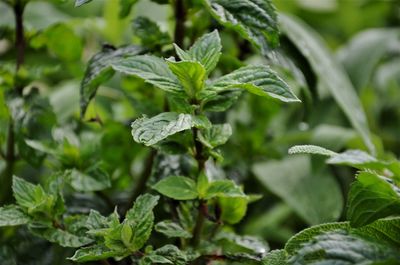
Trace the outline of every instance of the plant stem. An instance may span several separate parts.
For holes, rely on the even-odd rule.
[[[179,47],[184,48],[185,24],[186,17],[186,13],[184,0],[175,0],[175,4],[174,8],[175,14],[175,20],[176,22],[174,36],[174,41]]]
[[[15,143],[14,122],[10,114],[7,135],[6,153],[4,154],[6,162],[6,167],[4,173],[4,177],[2,181],[2,187],[0,197],[0,204],[8,203],[12,196],[11,186],[12,184],[12,179],[16,157],[15,154]],[[24,34],[23,15],[25,4],[18,0],[17,0],[13,8],[15,19],[15,27],[16,29],[15,34],[16,60],[16,73],[19,69],[24,62],[25,54],[25,43]],[[19,96],[21,96],[23,87],[16,84],[15,86],[15,90]]]
[[[195,226],[193,232],[193,236],[191,241],[191,245],[196,248],[199,244],[201,237],[205,220],[204,209],[207,208],[207,205],[205,201],[200,201],[199,204],[198,209],[198,213]]]

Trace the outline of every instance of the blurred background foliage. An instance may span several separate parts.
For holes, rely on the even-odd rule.
[[[9,6],[0,1],[0,150],[6,150],[9,121],[13,116],[17,157],[13,167],[13,174],[34,182],[42,182],[56,170],[72,170],[76,174],[91,175],[101,188],[104,174],[111,177],[111,189],[82,193],[71,190],[65,191],[69,212],[87,212],[91,207],[107,214],[117,205],[123,209],[137,187],[141,175],[150,170],[145,162],[153,155],[149,149],[134,143],[130,134],[130,122],[144,113],[150,116],[163,111],[165,97],[162,92],[136,78],[116,75],[100,87],[95,100],[91,102],[85,117],[81,120],[79,114],[79,88],[89,59],[106,44],[116,47],[133,43],[148,47],[156,54],[172,54],[174,13],[170,6],[158,1],[140,0],[123,19],[120,15],[120,2],[116,0],[97,0],[76,9],[72,1],[29,1],[24,16],[26,46],[24,63],[14,75],[16,61],[14,16]],[[343,210],[349,185],[355,172],[347,168],[327,166],[317,157],[303,156],[287,157],[287,149],[294,144],[316,144],[338,151],[351,148],[369,150],[329,88],[329,79],[315,68],[324,66],[323,58],[311,59],[314,49],[307,37],[294,43],[287,30],[282,27],[281,43],[272,59],[265,59],[257,50],[231,30],[223,29],[203,10],[197,0],[190,0],[192,8],[187,13],[185,47],[204,33],[219,28],[223,45],[223,53],[215,76],[228,72],[250,62],[269,63],[283,75],[304,103],[287,105],[246,94],[227,112],[215,113],[210,118],[215,121],[228,121],[233,127],[233,136],[221,151],[224,159],[222,164],[227,176],[244,185],[246,193],[263,194],[262,199],[250,205],[247,217],[236,226],[239,232],[262,236],[274,248],[279,248],[296,232],[310,225],[343,219]],[[297,17],[309,25],[312,36],[329,49],[329,54],[337,64],[330,67],[339,67],[351,80],[351,88],[356,91],[366,115],[378,157],[400,157],[400,1],[352,0],[274,0],[277,11]],[[65,258],[70,252],[31,236],[24,229],[2,228],[0,232],[0,255],[5,265],[12,249],[19,253],[18,264],[66,264]],[[174,156],[158,157],[152,168],[152,183],[166,172],[178,172],[193,163],[184,157]],[[1,205],[12,200],[6,189],[9,170],[5,159],[0,159],[1,185]],[[140,24],[149,22],[140,16],[156,22],[161,31],[147,27],[143,33]],[[15,97],[11,91],[17,86],[24,88],[23,97]],[[223,174],[221,168],[209,165],[211,174]]]

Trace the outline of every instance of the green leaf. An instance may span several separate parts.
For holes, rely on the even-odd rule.
[[[166,220],[158,223],[155,226],[155,230],[160,233],[161,233],[170,238],[178,237],[181,238],[190,238],[193,236],[188,231],[184,229],[177,223],[170,220]]]
[[[400,233],[400,218],[394,218],[392,219],[383,219],[363,228],[355,229],[350,227],[348,223],[338,223],[324,224],[306,229],[296,235],[286,244],[285,249],[288,255],[288,263],[291,264],[396,264],[400,259],[400,255],[398,251],[400,244],[399,238],[392,236]]]
[[[106,217],[102,216],[98,211],[91,209],[88,217],[86,223],[86,227],[90,230],[100,229],[110,227],[119,224],[119,217],[117,212],[115,210],[110,216]]]
[[[201,132],[198,137],[200,142],[207,147],[211,149],[224,144],[227,142],[232,133],[232,129],[230,125],[228,124],[215,124],[209,129],[207,129]]]
[[[288,264],[286,260],[286,251],[284,250],[274,250],[270,252],[263,258],[262,263],[262,265],[286,265]]]
[[[0,227],[5,226],[14,226],[23,225],[29,223],[30,219],[30,218],[22,209],[15,205],[7,205],[9,206],[0,207]]]
[[[106,258],[122,256],[126,253],[120,252],[122,251],[111,250],[106,247],[107,246],[100,244],[102,245],[97,245],[81,248],[76,251],[74,255],[70,258],[69,259],[76,262],[86,262],[90,261],[108,259]]]
[[[176,200],[192,200],[197,198],[198,194],[195,182],[191,179],[186,177],[180,176],[172,176],[163,179],[156,183],[152,188],[167,197],[172,198]]]
[[[83,50],[83,47],[81,39],[79,36],[77,36],[71,28],[64,24],[56,24],[47,29],[44,34],[47,47],[48,47],[49,51],[55,55],[60,59],[69,62],[76,61],[80,60]]]
[[[89,103],[91,99],[95,97],[99,85],[105,82],[110,79],[114,75],[114,71],[111,67],[112,63],[120,60],[125,57],[136,55],[141,53],[145,50],[138,46],[132,45],[116,49],[113,47],[104,46],[102,51],[96,54],[89,60],[87,68],[83,79],[81,85],[80,93],[81,97],[81,115],[83,116]]]
[[[207,200],[216,197],[246,197],[241,188],[234,183],[233,181],[229,180],[216,180],[211,183],[208,188],[203,198]]]
[[[222,197],[218,198],[218,203],[221,209],[221,220],[222,220],[226,223],[231,224],[235,224],[239,222],[245,217],[247,210],[247,206],[249,202],[249,198],[237,197]]]
[[[339,51],[338,56],[339,60],[341,61],[353,83],[356,88],[360,89],[366,86],[373,75],[373,72],[375,68],[384,56],[389,53],[392,48],[400,38],[400,31],[397,29],[368,29],[357,34]]]
[[[24,180],[24,179],[14,176],[12,185],[13,193],[18,205],[28,209],[28,211],[33,209],[44,203],[46,199],[47,195],[43,189],[40,185],[35,185]]]
[[[146,17],[139,16],[134,19],[132,25],[135,36],[139,38],[142,45],[146,47],[154,47],[158,45],[164,45],[168,44],[172,41],[169,36],[166,32],[162,32],[157,24],[151,20]]]
[[[375,158],[364,152],[360,150],[348,150],[346,151],[338,154],[334,156],[333,156],[327,160],[327,163],[331,164],[346,165],[354,167],[358,169],[378,169],[383,170],[385,167],[385,163],[379,161]]]
[[[166,245],[162,247],[153,251],[145,256],[141,259],[139,265],[145,265],[162,264],[185,265],[186,265],[188,261],[188,257],[185,254],[185,253],[178,249],[176,246],[172,245]]]
[[[206,100],[203,106],[203,110],[205,111],[214,112],[223,112],[230,108],[237,100],[242,93],[243,92],[235,90],[233,91],[224,91],[215,95],[214,95]]]
[[[337,155],[337,153],[319,146],[311,145],[298,145],[291,147],[288,151],[289,154],[316,154],[331,157]]]
[[[113,69],[119,72],[129,75],[133,75],[138,77],[151,84],[176,96],[185,97],[184,89],[177,78],[172,72],[169,68],[166,62],[162,59],[154,56],[148,55],[139,55],[116,61],[111,64]]]
[[[168,66],[173,73],[179,80],[179,81],[190,98],[195,98],[198,93],[203,89],[205,81],[206,75],[206,71],[204,67],[199,62],[193,61],[185,61],[175,62],[167,60]]]
[[[143,246],[147,241],[150,236],[153,226],[154,218],[153,209],[157,204],[160,196],[154,196],[149,194],[145,194],[138,197],[135,202],[134,206],[127,212],[125,222],[126,220],[126,228],[121,231],[121,237],[124,243],[131,252],[136,251],[143,247]],[[131,236],[127,236],[122,234],[127,231],[128,225],[131,230]],[[122,229],[125,225],[124,222]]]
[[[328,89],[353,126],[360,134],[363,139],[365,144],[371,153],[375,153],[375,148],[372,142],[370,133],[365,113],[354,89],[348,77],[343,69],[333,56],[317,33],[303,22],[296,18],[285,15],[280,15],[279,19],[282,30],[292,42],[309,61],[320,82],[322,82]]]
[[[128,16],[129,15],[133,5],[137,3],[139,1],[137,0],[121,0],[119,1],[120,7],[119,16],[120,18],[124,18]]]
[[[349,218],[351,226],[358,227],[366,225],[378,219],[393,215],[400,215],[400,188],[395,185],[393,180],[391,179],[368,172],[361,172],[357,177],[357,179],[351,186],[348,197],[348,202],[347,217]]]
[[[170,136],[182,131],[191,129],[192,127],[196,127],[203,128],[209,126],[209,121],[205,117],[197,116],[193,116],[189,114],[180,114],[172,112],[165,112],[151,118],[144,117],[136,120],[132,123],[132,135],[135,142],[142,143],[147,146],[153,145]]]
[[[93,0],[75,0],[75,7],[78,7],[87,3],[91,2]]]
[[[285,82],[271,69],[267,66],[259,65],[256,66],[250,65],[238,69],[230,73],[215,80],[208,86],[206,90],[212,92],[220,92],[228,90],[240,89],[244,89],[251,93],[261,96],[275,98],[285,102],[300,102],[300,101]]]
[[[327,171],[319,172],[313,172],[312,170],[310,157],[306,155],[299,155],[286,158],[280,161],[264,162],[255,164],[252,170],[259,181],[267,188],[286,202],[303,220],[312,225],[337,220],[341,215],[343,204],[343,197],[339,186],[333,177]]]
[[[207,75],[215,68],[219,60],[221,53],[222,47],[220,38],[217,29],[212,32],[204,35],[196,41],[188,51],[182,51],[179,47],[175,45],[176,52],[181,60],[186,61],[196,61],[200,63],[204,66]]]
[[[111,187],[111,183],[110,178],[107,173],[99,168],[91,168],[86,174],[76,169],[70,170],[66,175],[72,187],[77,191],[82,191],[86,192],[103,190],[107,188]]]
[[[264,55],[268,53],[270,47],[277,47],[279,40],[279,36],[276,13],[271,1],[255,0],[202,0],[202,2],[206,7],[214,18],[218,20],[223,25],[236,31],[243,37],[253,43]]]
[[[216,236],[216,240],[221,244],[224,252],[237,254],[240,253],[249,253],[256,254],[260,256],[264,255],[268,252],[269,248],[266,242],[256,237],[252,236],[241,236],[233,233],[221,232]]]
[[[88,244],[92,242],[93,240],[86,237],[81,237],[70,233],[64,230],[59,229],[50,227],[40,227],[30,226],[29,229],[32,233],[49,241],[53,243],[56,243],[64,247],[71,247],[75,248],[83,246]]]

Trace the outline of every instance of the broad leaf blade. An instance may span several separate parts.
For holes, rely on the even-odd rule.
[[[128,75],[133,75],[143,79],[145,81],[157,87],[175,95],[183,97],[185,96],[184,90],[178,79],[176,77],[171,71],[168,67],[167,63],[162,59],[154,56],[148,55],[139,55],[116,61],[111,64],[112,68],[117,71],[124,73]]]
[[[179,225],[179,224],[169,220],[168,220],[157,223],[155,226],[155,230],[160,233],[161,233],[170,238],[178,237],[183,238],[190,238],[192,237],[191,233],[190,233]]]
[[[207,90],[214,92],[219,92],[227,90],[240,89],[245,89],[251,93],[261,96],[275,98],[285,102],[298,102],[300,101],[285,82],[271,69],[267,66],[261,65],[254,66],[250,65],[238,69],[228,74],[217,79],[210,84]]]
[[[32,233],[49,241],[53,243],[56,243],[64,247],[71,247],[75,248],[83,246],[88,244],[92,242],[93,240],[86,237],[81,237],[70,233],[64,230],[59,229],[55,228],[45,227],[38,227],[30,226],[29,229]]]
[[[113,250],[108,249],[105,245],[93,245],[95,246],[91,246],[78,249],[73,256],[69,259],[76,262],[85,262],[97,260],[101,260],[106,259],[110,257],[116,257],[121,256],[124,254],[119,251]]]
[[[341,66],[337,62],[317,33],[304,23],[298,19],[284,15],[280,15],[279,19],[283,31],[293,43],[302,53],[308,60],[319,79],[328,89],[353,126],[360,134],[363,139],[365,144],[372,154],[376,151],[372,142],[366,116],[356,93],[348,77]]]
[[[197,199],[198,195],[196,184],[192,179],[186,177],[180,176],[172,176],[163,179],[156,183],[152,188],[167,197],[172,198],[176,200],[188,200]]]
[[[88,63],[87,69],[84,77],[81,84],[80,95],[81,93],[81,115],[83,116],[90,101],[95,95],[100,84],[102,84],[113,76],[114,71],[111,67],[111,65],[114,61],[118,61],[125,57],[136,55],[141,53],[145,50],[138,46],[131,45],[117,49],[109,47],[104,47],[102,51],[96,54],[92,57]]]
[[[31,220],[29,216],[22,211],[18,206],[14,205],[7,205],[9,206],[0,207],[0,227],[3,226],[15,226],[27,224]]]
[[[165,112],[149,119],[145,117],[136,120],[131,124],[132,130],[132,135],[135,142],[141,143],[147,146],[153,145],[170,136],[182,131],[191,129],[193,127],[200,127],[200,128],[209,126],[209,121],[205,118],[199,117],[195,117],[189,114],[180,114],[172,112]]]
[[[400,215],[400,188],[395,185],[391,179],[368,172],[361,172],[357,177],[357,179],[351,186],[349,194],[347,216],[350,220],[350,224],[354,227],[359,227],[370,223],[378,219],[393,215]]]
[[[317,173],[312,171],[310,156],[305,155],[296,155],[280,161],[274,161],[254,164],[253,171],[258,179],[264,186],[284,200],[303,220],[312,225],[337,220],[340,216],[343,206],[343,197],[339,186],[335,179],[325,171],[321,173]]]
[[[243,37],[253,43],[264,55],[268,53],[270,49],[269,47],[274,47],[278,45],[279,38],[278,37],[279,33],[278,30],[276,13],[271,1],[255,0],[201,0],[214,18],[218,20],[221,24],[238,32]]]

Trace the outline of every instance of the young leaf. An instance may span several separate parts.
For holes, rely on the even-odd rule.
[[[165,112],[149,119],[145,117],[136,120],[131,124],[132,130],[132,134],[133,138],[136,142],[145,144],[146,146],[150,146],[155,144],[166,138],[179,132],[190,129],[193,127],[197,127],[201,128],[208,127],[210,124],[208,120],[204,117],[198,116],[193,116],[189,114],[180,114],[172,112]]]
[[[220,38],[217,29],[212,32],[204,35],[196,41],[193,45],[188,51],[184,51],[175,45],[176,52],[181,60],[186,61],[196,61],[200,63],[204,66],[207,75],[215,68],[219,60],[221,53],[222,46]]]
[[[116,49],[111,47],[105,46],[102,51],[96,54],[91,58],[89,62],[83,79],[81,85],[80,93],[81,97],[81,115],[83,116],[90,101],[95,95],[100,84],[103,83],[112,77],[115,71],[111,68],[111,64],[115,61],[118,61],[125,57],[136,55],[141,53],[145,50],[138,46],[132,45]]]
[[[169,220],[168,220],[157,223],[155,226],[155,230],[160,233],[161,233],[170,238],[176,237],[185,238],[190,238],[193,236],[188,231],[182,228],[179,224]]]
[[[371,153],[375,153],[375,148],[372,142],[366,116],[354,88],[351,83],[348,77],[342,68],[335,60],[326,46],[316,32],[300,20],[286,15],[280,15],[279,20],[283,31],[293,43],[309,61],[312,67],[319,79],[329,90],[353,126],[360,134]]]
[[[0,207],[0,227],[5,226],[15,226],[27,224],[31,220],[30,218],[22,209],[15,205],[7,205],[9,206]]]
[[[252,42],[255,46],[259,48],[264,55],[269,52],[269,47],[274,47],[278,45],[278,30],[276,13],[271,1],[251,0],[202,0],[202,2],[214,18],[218,20],[221,24],[238,32],[243,37]]]
[[[237,89],[244,89],[251,93],[261,96],[275,98],[285,102],[300,102],[300,101],[285,82],[272,70],[268,66],[260,65],[256,66],[250,65],[238,69],[230,73],[215,80],[207,87],[207,91],[214,92],[218,92]]]
[[[33,209],[43,203],[46,198],[46,193],[40,185],[35,185],[24,180],[24,179],[14,176],[13,181],[12,187],[14,195],[18,205],[29,209]]]
[[[288,151],[289,154],[316,154],[331,157],[337,155],[337,153],[319,146],[311,145],[298,145],[290,148]]]
[[[195,98],[198,92],[199,92],[203,89],[206,76],[206,72],[204,67],[198,62],[194,61],[185,61],[175,62],[167,60],[168,66],[173,73],[179,80],[181,84],[185,90],[189,98]]]
[[[219,180],[211,182],[203,198],[207,200],[216,197],[246,197],[241,188],[234,183],[233,181],[229,180]]]
[[[156,183],[152,188],[167,197],[172,198],[176,200],[192,200],[197,198],[198,196],[196,184],[192,179],[186,177],[180,176],[172,176],[163,179]]]
[[[162,59],[154,56],[148,55],[140,55],[134,56],[128,58],[115,61],[111,64],[112,68],[117,71],[129,75],[133,75],[143,79],[147,82],[176,96],[185,97],[185,93],[183,88],[176,76],[172,72],[169,68],[166,62]]]
[[[121,230],[121,238],[128,249],[133,252],[140,249],[147,241],[150,236],[153,226],[154,218],[153,209],[157,204],[160,196],[154,196],[149,194],[145,194],[138,197],[135,202],[134,206],[127,212],[126,217],[126,224],[124,223],[122,228],[126,227],[128,229]],[[130,231],[131,235],[126,238],[127,235],[123,235],[125,231]]]
[[[357,176],[357,180],[351,185],[348,201],[347,217],[349,218],[351,226],[358,227],[366,225],[378,219],[393,215],[400,215],[400,188],[395,185],[391,179],[368,172],[362,172]]]

